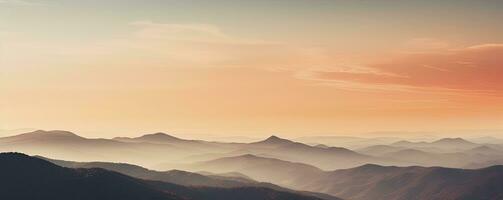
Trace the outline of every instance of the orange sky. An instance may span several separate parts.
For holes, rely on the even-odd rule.
[[[240,13],[235,19],[239,24],[215,18],[208,10],[198,11],[195,5],[177,5],[190,7],[189,12],[198,13],[190,18],[186,14],[156,15],[157,11],[149,5],[138,5],[140,12],[126,16],[113,12],[124,9],[110,2],[111,12],[102,13],[94,9],[95,15],[84,19],[77,10],[72,14],[67,12],[78,7],[85,10],[97,5],[75,5],[64,0],[55,6],[42,0],[36,4],[20,4],[15,1],[0,1],[0,37],[0,129],[32,128],[69,130],[95,137],[110,137],[118,135],[136,135],[156,131],[163,131],[186,136],[201,134],[261,136],[277,134],[291,137],[334,134],[351,135],[375,131],[434,131],[448,135],[452,130],[503,129],[503,41],[501,28],[489,22],[499,15],[488,7],[480,6],[470,15],[481,18],[484,33],[471,31],[472,21],[466,20],[466,29],[454,30],[444,28],[457,22],[452,21],[465,7],[455,7],[450,15],[440,12],[436,13],[437,21],[416,21],[415,13],[386,13],[403,17],[402,29],[361,31],[369,27],[401,22],[384,14],[384,8],[349,5],[332,19],[321,15],[331,16],[330,10],[312,7],[320,13],[303,13],[304,19],[291,27],[315,26],[315,29],[279,29],[284,23],[293,23],[297,15],[284,19],[281,8],[266,12],[271,24],[261,24],[278,28],[274,31],[248,21],[252,14]],[[407,22],[421,30],[413,33]],[[61,22],[63,15],[74,21]],[[354,25],[349,24],[341,18],[354,20]],[[481,13],[488,15],[485,22]],[[472,34],[459,35],[460,31]],[[222,6],[208,9],[220,10]],[[379,20],[372,21],[371,15]]]

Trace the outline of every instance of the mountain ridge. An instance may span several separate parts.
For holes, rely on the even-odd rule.
[[[0,174],[2,178],[0,181],[0,198],[5,199],[15,199],[19,200],[30,199],[46,199],[61,200],[65,199],[88,200],[103,200],[107,199],[136,200],[206,200],[231,199],[254,200],[321,200],[321,198],[281,191],[260,187],[219,188],[213,187],[188,187],[170,183],[137,179],[115,172],[98,168],[79,168],[75,169],[62,167],[45,160],[18,153],[0,153]],[[27,188],[31,188],[29,192],[25,192]]]

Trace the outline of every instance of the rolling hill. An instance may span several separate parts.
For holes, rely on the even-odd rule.
[[[502,198],[503,192],[503,166],[497,166],[475,170],[433,167],[388,167],[369,164],[354,168],[334,171],[324,171],[309,165],[249,155],[235,157],[223,158],[196,164],[195,168],[216,172],[235,171],[240,172],[257,180],[266,181],[299,190],[304,190],[325,193],[346,199],[359,200],[408,200],[412,199],[425,200],[451,200],[466,199],[489,200]]]
[[[273,189],[279,191],[289,192],[298,194],[318,197],[327,200],[339,200],[339,198],[324,194],[312,192],[296,191],[265,182],[258,182],[240,173],[232,172],[233,173],[211,174],[203,175],[203,174],[177,170],[163,171],[156,171],[147,169],[139,166],[123,163],[97,162],[76,162],[50,159],[42,157],[37,157],[61,166],[71,168],[100,168],[121,173],[132,177],[147,180],[160,181],[184,186],[207,187],[230,188],[255,187],[259,187]]]
[[[27,199],[47,199],[58,200],[73,199],[77,200],[92,199],[100,200],[111,199],[136,200],[136,199],[151,200],[181,200],[181,197],[155,189],[148,183],[118,173],[100,169],[80,169],[78,170],[60,167],[44,160],[27,156],[22,154],[12,153],[2,153],[0,156],[0,186],[0,199],[15,199],[20,200]]]
[[[100,168],[121,173],[135,178],[158,181],[173,183],[175,184],[189,186],[198,186],[221,187],[234,187],[251,186],[251,181],[246,182],[244,181],[236,181],[235,179],[231,178],[222,177],[214,175],[213,177],[205,176],[200,174],[177,170],[163,171],[165,172],[150,170],[139,166],[123,163],[97,162],[77,162],[58,160],[50,159],[43,157],[38,157],[63,167],[74,168]]]
[[[183,186],[171,183],[156,181],[150,181],[134,178],[115,172],[99,168],[91,168],[87,169],[81,168],[75,169],[62,167],[49,162],[45,160],[17,153],[0,153],[0,160],[0,199],[15,199],[19,200],[30,199],[51,199],[56,200],[63,199],[90,200],[119,199],[126,200],[130,199],[141,200],[176,200],[180,199],[189,200],[208,200],[231,199],[256,200],[321,200],[320,198],[303,195],[295,193],[274,190],[269,188],[259,187],[244,187],[230,188],[208,187],[193,187]]]
[[[297,162],[308,163],[319,168],[327,170],[347,168],[358,166],[366,163],[385,164],[398,164],[395,162],[382,158],[379,159],[375,157],[361,154],[345,148],[337,147],[324,147],[312,146],[297,142],[281,138],[274,136],[272,136],[262,141],[247,144],[244,148],[241,148],[241,155],[246,154],[251,154],[264,156],[292,162]]]
[[[297,184],[303,182],[303,180],[310,179],[322,175],[323,171],[313,166],[301,163],[290,162],[272,158],[266,158],[248,154],[240,156],[222,158],[214,160],[196,163],[187,167],[188,170],[196,171],[200,171],[202,170],[216,173],[235,172],[240,172],[258,181],[269,182],[283,186],[294,188],[300,188]]]
[[[503,198],[503,166],[495,166],[481,169],[473,170],[433,167],[386,167],[374,165],[365,165],[360,167],[350,169],[333,171],[315,182],[311,182],[305,189],[336,195],[345,198],[356,200],[466,200],[494,200]]]
[[[432,142],[411,142],[403,141],[388,145],[380,145],[360,149],[356,152],[345,148],[324,146],[313,146],[273,136],[258,142],[246,143],[229,143],[182,139],[163,133],[149,134],[134,138],[94,139],[82,137],[68,131],[44,131],[40,130],[13,136],[0,138],[0,152],[17,151],[32,155],[39,155],[62,160],[119,162],[145,166],[161,170],[176,169],[186,164],[217,159],[225,157],[234,157],[248,154],[300,163],[307,163],[323,170],[345,169],[368,164],[407,166],[419,165],[424,166],[462,167],[469,166],[485,167],[490,163],[500,163],[502,152],[500,147],[495,145],[486,145],[485,151],[479,144],[466,141],[459,138],[446,138]],[[409,149],[418,150],[414,153]],[[493,153],[489,153],[491,149]]]
[[[470,142],[461,138],[444,138],[431,142],[419,142],[399,141],[391,144],[391,146],[415,149],[426,151],[434,153],[449,153],[458,152],[474,148],[481,145],[471,142]]]
[[[196,141],[190,142],[180,139],[181,144],[176,142],[170,143],[164,142],[167,140],[160,140],[158,143],[142,141],[134,142],[129,142],[111,139],[92,139],[82,137],[70,132],[64,131],[47,131],[40,130],[8,137],[0,138],[0,152],[4,152],[15,151],[33,155],[38,155],[65,160],[92,161],[102,161],[121,162],[145,165],[153,165],[166,160],[180,160],[190,155],[195,155],[210,151],[223,152],[228,151],[218,147],[212,148],[208,147],[205,143]],[[142,137],[144,139],[154,140],[161,138],[169,138],[170,136],[163,134],[153,134]]]
[[[146,166],[156,166],[162,163],[174,163],[174,165],[162,169],[174,168],[179,164],[188,163],[224,157],[253,154],[295,162],[306,162],[320,168],[328,170],[355,167],[366,163],[385,164],[399,164],[389,160],[361,154],[344,148],[312,146],[272,136],[262,141],[250,143],[233,143],[211,142],[196,140],[187,140],[178,138],[162,133],[149,134],[134,138],[95,139],[85,138],[66,131],[47,131],[39,130],[27,133],[9,137],[0,138],[0,152],[17,151],[32,155],[38,155],[63,160],[120,162]]]
[[[375,156],[381,156],[390,153],[395,152],[406,149],[402,147],[391,146],[389,145],[373,145],[371,146],[365,147],[360,149],[356,149],[355,151],[363,154]]]

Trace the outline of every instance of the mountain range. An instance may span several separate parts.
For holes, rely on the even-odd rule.
[[[414,148],[415,148],[426,151],[433,151],[446,153],[455,152],[466,150],[479,146],[480,145],[475,143],[467,141],[461,138],[444,138],[431,142],[411,142],[403,140],[391,144],[391,146],[399,147]]]
[[[331,171],[324,171],[316,167],[301,163],[294,163],[277,159],[267,158],[249,155],[230,157],[194,164],[193,169],[204,169],[219,173],[230,171],[237,171],[260,181],[266,181],[294,189],[325,193],[346,199],[359,200],[407,200],[416,199],[455,200],[464,199],[468,200],[477,199],[500,199],[503,192],[503,166],[495,166],[473,170],[436,167],[389,167],[369,164],[354,168]]]
[[[93,139],[81,137],[73,133],[65,131],[45,131],[40,130],[9,137],[0,138],[0,151],[17,151],[34,155],[38,155],[65,160],[90,161],[106,161],[130,163],[145,166],[155,166],[165,162],[188,163],[222,157],[248,154],[252,154],[281,159],[294,162],[307,162],[324,169],[338,169],[358,166],[366,163],[385,164],[400,164],[384,158],[378,158],[358,153],[345,148],[335,147],[316,147],[272,136],[262,141],[250,143],[234,143],[212,142],[197,140],[187,140],[178,138],[162,133],[150,134],[135,138]]]
[[[56,186],[44,185],[44,193],[59,187],[60,176],[67,176],[65,170],[74,170],[81,173],[83,177],[71,178],[87,183],[86,178],[91,177],[100,183],[89,181],[97,187],[105,187],[108,195],[124,195],[119,192],[115,194],[114,187],[99,184],[115,184],[118,188],[129,187],[136,189],[130,197],[137,195],[144,195],[145,199],[220,199],[237,198],[242,199],[241,195],[255,194],[250,199],[269,199],[261,194],[257,194],[258,190],[273,194],[272,199],[313,199],[338,200],[336,196],[352,200],[468,200],[476,199],[481,200],[499,199],[503,197],[503,166],[496,166],[473,170],[436,167],[388,167],[369,164],[354,168],[331,171],[324,171],[309,165],[250,155],[231,158],[224,158],[204,163],[213,166],[204,168],[218,173],[228,171],[241,171],[245,176],[256,177],[273,182],[281,182],[294,189],[313,191],[318,193],[298,192],[273,185],[254,181],[248,178],[242,182],[229,178],[222,177],[216,178],[189,172],[177,171],[157,172],[137,166],[122,163],[105,163],[97,162],[85,163],[46,159],[59,165],[71,167],[76,169],[66,168],[50,164],[41,158],[33,157],[15,153],[1,153],[0,158],[1,171],[4,171],[2,183],[25,183],[27,178],[35,177],[39,180],[49,180],[49,183],[55,182]],[[29,197],[17,196],[9,191],[20,191],[20,189],[9,185],[1,195],[21,199]],[[75,187],[92,190],[92,186],[69,185],[68,187]],[[159,191],[171,194],[166,197],[157,197]],[[93,192],[93,200],[102,198],[99,193]],[[72,192],[80,196],[81,192],[73,188]],[[49,196],[53,199],[63,198],[58,196]],[[34,192],[29,194],[45,195]],[[319,193],[330,194],[334,196],[323,195]],[[126,185],[125,180],[133,185]],[[76,181],[71,184],[81,184]],[[30,183],[37,184],[37,180]],[[34,170],[29,172],[25,170]]]
[[[8,137],[0,138],[0,152],[16,151],[34,155],[39,155],[62,160],[121,162],[134,164],[162,170],[179,168],[186,164],[249,154],[263,157],[274,158],[292,162],[307,163],[323,170],[332,170],[350,168],[368,164],[407,166],[419,165],[424,166],[465,167],[486,167],[493,163],[499,163],[503,160],[500,155],[503,147],[497,144],[479,144],[467,141],[460,138],[446,138],[431,142],[418,142],[400,141],[385,145],[368,146],[360,149],[352,150],[346,148],[321,145],[309,145],[273,136],[261,141],[249,143],[237,143],[211,142],[200,140],[188,140],[179,138],[163,133],[148,134],[133,138],[119,137],[111,139],[95,139],[85,138],[66,131],[45,131],[40,130]]]
[[[118,199],[125,200],[209,200],[232,199],[255,200],[321,200],[320,198],[282,191],[261,187],[242,187],[230,188],[208,187],[198,187],[184,186],[166,182],[144,180],[131,177],[120,173],[99,168],[79,168],[75,169],[62,167],[42,159],[17,153],[0,153],[0,160],[0,198],[3,199],[15,199],[19,200],[30,199],[48,199],[57,200],[61,199],[92,200]]]
[[[17,153],[1,153],[0,167],[6,178],[0,181],[5,187],[1,199],[32,199],[36,195],[51,199],[72,199],[69,195],[75,194],[82,199],[259,199],[314,199],[337,200],[341,198],[351,200],[400,200],[419,199],[423,200],[452,199],[500,199],[503,188],[501,183],[503,170],[503,145],[495,143],[477,143],[459,138],[445,138],[432,141],[413,142],[400,139],[383,145],[382,140],[357,149],[351,149],[314,143],[310,145],[274,136],[259,141],[247,143],[218,142],[199,140],[188,140],[161,133],[147,134],[139,137],[95,138],[86,138],[67,131],[47,131],[39,130],[13,136],[0,138],[0,153],[13,151],[40,156],[32,157]],[[25,194],[17,194],[26,188],[38,188]],[[58,190],[66,191],[59,194],[53,194]],[[96,196],[85,196],[87,191]]]
[[[385,167],[370,164],[355,168],[330,172],[318,180],[309,184],[304,189],[322,192],[356,200],[422,200],[426,199],[445,200],[494,200],[503,198],[503,166],[494,166],[487,168],[474,170],[433,167]]]
[[[140,179],[166,182],[184,186],[207,187],[229,188],[252,187],[260,187],[305,195],[314,196],[327,200],[339,200],[339,198],[324,194],[311,192],[300,191],[296,191],[265,182],[258,182],[243,174],[235,172],[227,173],[211,173],[207,172],[204,174],[178,170],[160,171],[151,170],[138,166],[125,163],[97,162],[80,162],[57,160],[36,156],[36,157],[50,162],[63,167],[74,168],[82,168],[86,169],[95,168],[100,168],[116,172]]]

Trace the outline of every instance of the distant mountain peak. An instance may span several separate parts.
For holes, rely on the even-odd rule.
[[[134,138],[126,137],[116,137],[112,139],[125,142],[133,142],[138,143],[138,142],[142,143],[143,142],[155,144],[172,144],[170,145],[183,143],[185,144],[189,143],[194,144],[200,144],[198,145],[204,144],[205,141],[195,140],[184,139],[173,136],[163,132],[159,132],[155,133],[147,134],[137,137],[132,137]]]
[[[274,144],[272,145],[281,144],[288,144],[293,143],[292,141],[278,137],[274,135],[273,135],[262,141],[256,142],[253,144]]]
[[[166,133],[162,132],[157,132],[155,133],[142,135],[145,136],[165,136],[172,137],[172,136]]]
[[[280,142],[291,141],[283,138],[278,137],[278,136],[273,135],[269,137],[264,141],[279,142]]]
[[[83,138],[72,132],[60,130],[52,130],[48,131],[42,130],[37,130],[35,131],[19,135],[17,136],[29,137],[56,137],[75,138]],[[15,137],[17,137],[16,136],[12,136]]]
[[[456,143],[460,144],[459,143],[469,144],[473,144],[473,143],[466,140],[462,138],[456,137],[458,138],[443,138],[438,140],[432,143],[452,143],[452,144]]]
[[[274,135],[272,135],[265,140],[267,141],[276,141],[283,140],[283,139],[278,137]]]
[[[165,140],[181,140],[181,139],[170,135],[162,132],[159,132],[151,134],[146,134],[142,136],[138,137],[138,139],[148,139]]]
[[[61,135],[74,136],[78,136],[74,133],[69,131],[59,130],[52,130],[48,131],[42,130],[37,130],[30,133],[33,134],[46,134]]]

